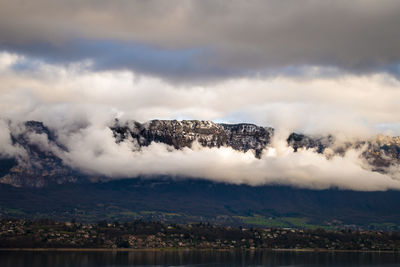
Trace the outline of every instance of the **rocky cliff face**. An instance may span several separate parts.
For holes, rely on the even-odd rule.
[[[176,150],[191,146],[195,141],[205,147],[229,147],[242,152],[253,151],[256,158],[261,158],[263,149],[269,146],[274,133],[273,128],[242,123],[238,124],[220,124],[208,121],[189,120],[183,121],[177,121],[155,120],[144,123],[133,121],[122,123],[117,120],[110,128],[117,143],[128,141],[133,142],[138,148],[149,145],[153,142],[160,142],[173,146]],[[17,186],[41,187],[50,184],[72,182],[89,181],[99,179],[107,179],[107,177],[93,178],[69,167],[64,164],[60,155],[68,152],[68,148],[61,145],[57,137],[57,133],[52,131],[40,122],[29,121],[20,126],[20,131],[11,132],[12,145],[24,151],[14,158],[0,158],[0,183],[5,183]],[[400,137],[379,136],[375,139],[344,143],[338,144],[333,136],[309,136],[292,132],[287,139],[288,145],[292,147],[295,152],[301,149],[312,149],[329,157],[333,155],[343,155],[349,148],[363,149],[361,156],[370,166],[372,171],[387,172],[389,168],[400,168]]]
[[[374,166],[375,170],[379,171],[384,172],[386,167],[396,166],[398,168],[400,165],[400,137],[392,137],[380,135],[374,140],[367,142],[367,148],[362,155],[367,159],[371,166]]]
[[[176,149],[180,149],[184,147],[190,147],[195,140],[203,146],[208,147],[216,147],[227,146],[239,151],[246,152],[252,149],[255,153],[256,157],[260,157],[262,151],[271,141],[273,133],[273,129],[268,127],[262,127],[251,124],[219,124],[209,121],[199,121],[195,120],[177,121],[154,120],[147,123],[142,124],[138,122],[130,122],[122,125],[117,121],[111,128],[118,143],[129,137],[136,141],[139,146],[146,146],[153,142],[161,142],[172,146]]]
[[[294,151],[302,148],[305,149],[313,149],[319,153],[327,153],[328,155],[343,155],[349,149],[362,149],[361,157],[366,161],[373,171],[376,171],[384,173],[388,171],[388,168],[392,167],[399,168],[400,164],[400,137],[393,137],[381,135],[377,136],[375,139],[365,140],[361,140],[350,143],[348,142],[338,144],[333,136],[326,136],[312,137],[301,134],[293,133],[287,138],[288,145],[293,147]],[[329,148],[329,153],[326,152]]]

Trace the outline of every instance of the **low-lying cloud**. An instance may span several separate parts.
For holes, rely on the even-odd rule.
[[[312,150],[301,150],[295,153],[291,148],[281,144],[286,140],[279,140],[274,147],[266,148],[261,159],[255,158],[253,152],[249,151],[245,153],[236,151],[229,147],[211,148],[205,148],[195,143],[191,148],[184,148],[178,151],[162,143],[153,143],[147,147],[138,148],[133,141],[129,140],[116,144],[111,132],[108,128],[104,129],[89,128],[70,138],[68,146],[70,151],[65,156],[65,162],[70,165],[92,174],[103,175],[116,178],[127,177],[162,175],[208,179],[214,181],[238,184],[260,185],[273,184],[319,189],[334,188],[368,191],[375,190],[400,189],[400,181],[389,176],[368,170],[363,168],[363,163],[359,156],[361,151],[349,150],[344,157],[337,156],[327,159],[325,155],[319,154]]]
[[[103,176],[113,179],[162,176],[171,176],[177,179],[194,178],[236,184],[246,184],[254,186],[265,185],[286,185],[303,188],[322,189],[334,188],[367,191],[386,190],[391,189],[400,190],[399,169],[392,169],[389,175],[371,171],[368,166],[360,157],[361,150],[349,149],[343,157],[338,155],[328,157],[311,149],[305,149],[294,152],[293,148],[287,146],[286,140],[281,138],[277,135],[271,145],[264,150],[261,159],[256,158],[252,151],[245,152],[236,151],[229,147],[211,148],[203,147],[197,143],[179,150],[162,143],[153,143],[145,147],[139,147],[134,140],[127,139],[117,144],[111,130],[106,127],[100,127],[92,125],[67,135],[58,132],[59,141],[68,149],[64,150],[53,144],[49,143],[46,136],[33,133],[28,133],[28,140],[32,143],[40,145],[43,150],[50,151],[60,157],[66,165],[92,176]]]

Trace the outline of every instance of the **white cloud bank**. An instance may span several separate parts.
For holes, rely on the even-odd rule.
[[[90,174],[119,178],[142,176],[162,175],[208,179],[214,181],[238,184],[260,185],[273,184],[319,189],[336,188],[366,191],[396,189],[400,189],[400,181],[393,176],[382,174],[363,168],[364,164],[359,157],[360,151],[349,150],[344,157],[337,156],[327,159],[325,155],[319,154],[312,150],[301,150],[295,153],[292,148],[286,146],[285,140],[276,140],[271,147],[266,148],[261,159],[257,159],[251,151],[245,153],[237,151],[227,147],[215,148],[205,148],[195,143],[191,148],[176,150],[164,144],[154,143],[147,147],[137,148],[131,140],[116,144],[110,129],[89,127],[69,137],[67,145],[70,151],[62,156],[68,165],[82,170]]]
[[[117,116],[124,118],[145,121],[157,118],[164,119],[199,119],[229,122],[250,122],[260,125],[269,126],[288,131],[296,130],[308,133],[340,133],[349,137],[376,134],[383,129],[389,130],[388,134],[400,135],[399,123],[400,81],[385,74],[380,74],[357,76],[353,75],[319,78],[311,77],[297,78],[282,76],[271,78],[244,78],[227,80],[223,82],[201,86],[174,86],[154,77],[142,76],[126,71],[91,72],[86,66],[91,62],[82,62],[65,66],[53,65],[14,54],[3,52],[0,56],[0,112],[3,117],[22,120],[34,119],[43,121],[49,125],[56,125],[60,128],[63,123],[80,120],[87,122],[102,123]]]
[[[61,143],[67,146],[69,152],[58,152],[66,164],[93,174],[101,174],[113,177],[131,177],[139,175],[170,175],[184,177],[195,177],[232,183],[244,183],[253,185],[270,184],[280,184],[319,189],[333,187],[358,190],[375,190],[400,189],[398,177],[399,170],[393,170],[394,175],[386,175],[370,171],[362,167],[357,151],[350,151],[343,157],[334,157],[329,160],[323,155],[307,150],[294,153],[289,147],[277,145],[265,152],[263,159],[256,159],[251,152],[241,153],[228,148],[188,148],[173,151],[164,144],[153,144],[138,151],[130,142],[116,144],[107,125],[114,117],[144,121],[152,119],[202,119],[229,122],[249,122],[277,128],[278,132],[288,133],[294,130],[310,133],[333,133],[345,139],[369,136],[378,133],[382,125],[393,134],[399,134],[398,126],[400,94],[400,82],[384,73],[364,76],[345,75],[340,77],[322,78],[306,77],[302,79],[282,76],[267,79],[257,78],[241,78],[203,86],[185,86],[175,87],[154,77],[140,76],[123,71],[92,72],[85,67],[91,62],[83,62],[66,66],[52,65],[3,51],[0,55],[0,114],[14,121],[39,120],[58,132]],[[13,153],[5,126],[1,124],[0,139],[2,153]]]

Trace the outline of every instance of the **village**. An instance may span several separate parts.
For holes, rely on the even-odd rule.
[[[137,221],[121,223],[117,222],[110,223],[103,221],[91,224],[86,224],[74,222],[58,222],[46,219],[34,221],[3,219],[0,223],[0,248],[72,248],[121,249],[175,249],[179,248],[198,249],[300,249],[327,250],[400,251],[400,232],[386,231],[362,231],[347,229],[340,230],[273,228],[248,228],[212,225],[208,223],[184,224],[168,224],[161,222],[153,222]]]

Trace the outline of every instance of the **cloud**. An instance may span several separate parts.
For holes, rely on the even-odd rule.
[[[90,62],[89,66],[93,71],[114,70],[128,70],[147,75],[157,76],[182,83],[189,81],[197,83],[211,79],[234,75],[233,72],[215,64],[211,64],[204,59],[207,57],[207,50],[203,48],[168,49],[152,45],[147,45],[131,42],[120,42],[105,40],[71,40],[64,44],[60,47],[45,43],[37,44],[27,49],[25,46],[15,45],[4,45],[3,49],[20,53],[45,61],[51,64],[57,64],[72,63],[82,61]],[[24,62],[25,63],[14,67],[22,69],[27,69],[35,65]]]
[[[140,75],[126,71],[109,71],[93,72],[85,61],[63,66],[48,63],[20,55],[3,52],[0,56],[0,111],[3,117],[21,121],[29,119],[42,121],[53,127],[60,128],[64,124],[71,128],[72,124],[87,125],[92,123],[104,125],[116,117],[145,121],[153,119],[200,119],[224,122],[249,122],[288,131],[299,131],[311,134],[330,134],[343,135],[348,138],[355,137],[366,137],[382,132],[394,135],[399,135],[398,119],[400,115],[398,104],[400,98],[399,81],[386,74],[377,74],[365,76],[345,75],[339,78],[333,77],[320,78],[283,76],[272,78],[245,78],[231,79],[220,83],[201,86],[196,85],[174,86],[155,77]]]
[[[387,175],[371,171],[368,164],[359,157],[363,150],[349,149],[344,156],[332,156],[328,157],[313,150],[300,150],[296,153],[286,144],[287,131],[275,132],[273,143],[263,151],[261,159],[256,158],[251,150],[245,153],[227,147],[215,148],[207,148],[195,143],[192,147],[179,150],[161,143],[153,143],[147,147],[138,147],[136,141],[128,138],[124,142],[116,143],[111,130],[107,126],[106,116],[100,115],[97,121],[86,122],[70,120],[68,124],[63,123],[50,125],[55,133],[60,144],[67,149],[62,149],[57,145],[49,141],[46,135],[33,132],[26,132],[25,128],[17,124],[7,124],[1,125],[0,140],[1,147],[0,152],[1,156],[22,158],[24,162],[30,163],[23,148],[12,144],[9,136],[10,132],[16,133],[24,133],[28,143],[39,145],[44,152],[49,152],[61,158],[64,164],[91,175],[108,177],[113,179],[160,176],[171,176],[177,179],[194,178],[234,184],[246,184],[254,186],[265,185],[286,185],[304,188],[321,189],[334,188],[364,191],[377,191],[393,189],[400,189],[400,179],[398,166],[392,166]]]
[[[169,175],[179,177],[203,178],[221,182],[256,185],[269,184],[280,184],[319,189],[334,187],[357,190],[377,190],[398,189],[398,168],[393,168],[388,175],[369,171],[368,166],[359,160],[359,151],[351,150],[343,157],[326,157],[309,150],[294,153],[284,142],[290,132],[297,131],[314,134],[335,134],[339,140],[366,138],[384,129],[398,135],[398,120],[400,116],[398,102],[400,98],[399,81],[385,74],[377,74],[365,76],[346,75],[338,79],[334,77],[315,78],[311,77],[240,78],[203,86],[174,86],[155,77],[140,75],[127,71],[107,71],[93,72],[85,61],[63,66],[4,51],[0,56],[0,113],[14,123],[10,126],[7,121],[2,121],[0,139],[2,156],[23,156],[25,152],[10,142],[8,126],[14,132],[24,132],[16,123],[32,119],[42,121],[57,133],[58,141],[68,149],[62,150],[40,135],[30,133],[27,140],[38,144],[62,158],[65,164],[92,174],[109,176],[115,178],[158,175]],[[154,144],[139,150],[133,142],[116,143],[108,126],[116,116],[122,121],[135,119],[143,122],[152,119],[206,119],[223,122],[252,122],[259,125],[276,127],[276,141],[265,151],[262,159],[255,158],[252,153],[241,153],[228,148],[186,148],[182,150],[173,150],[164,144]]]
[[[27,162],[29,160],[27,155],[28,155],[27,151],[21,146],[17,144],[13,143],[12,134],[17,135],[21,133],[25,132],[25,127],[16,121],[11,121],[3,119],[5,118],[0,118],[0,159],[6,159],[13,158],[18,160],[22,163],[23,161]]]
[[[205,148],[196,143],[190,148],[185,148],[178,150],[161,143],[152,143],[149,147],[138,148],[133,140],[127,140],[117,144],[109,128],[91,126],[78,132],[64,140],[69,152],[62,156],[65,163],[73,167],[93,175],[102,175],[115,178],[127,178],[141,176],[172,176],[178,179],[187,178],[198,178],[221,182],[237,184],[262,185],[287,185],[306,188],[320,189],[335,188],[368,191],[395,189],[400,189],[400,181],[393,177],[364,169],[363,163],[359,157],[360,151],[352,150],[348,151],[344,157],[336,156],[328,159],[312,150],[302,150],[296,153],[286,145],[286,139],[275,141],[273,146],[266,148],[261,159],[257,159],[251,151],[245,153],[237,151],[227,147],[215,148]]]
[[[17,148],[13,146],[10,134],[10,132],[8,124],[5,120],[0,120],[0,145],[1,143],[0,156],[1,158],[5,158],[14,157],[17,153]]]
[[[40,0],[33,3],[26,1],[1,1],[0,9],[0,48],[53,61],[68,62],[91,59],[95,69],[109,70],[114,69],[127,69],[136,72],[159,76],[170,81],[201,81],[266,74],[274,75],[278,73],[295,74],[305,66],[327,67],[337,73],[364,73],[385,72],[399,76],[400,40],[398,31],[400,3],[395,0],[318,1],[314,0],[281,1],[275,0],[230,1],[229,4],[221,0],[134,1],[130,0],[103,1],[93,0],[86,1]]]

